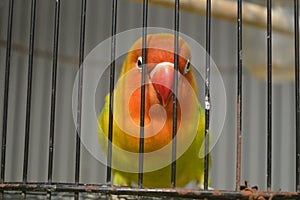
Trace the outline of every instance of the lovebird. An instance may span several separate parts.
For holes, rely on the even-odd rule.
[[[151,34],[147,35],[147,42],[146,63],[143,63],[142,54],[142,38],[138,39],[129,50],[123,63],[120,75],[114,89],[114,94],[112,154],[112,162],[113,184],[123,186],[135,186],[138,182],[138,177],[140,138],[140,121],[142,80],[142,67],[146,70],[145,85],[144,134],[144,144],[143,187],[151,188],[158,187],[171,187],[171,181],[172,146],[173,114],[173,102],[178,101],[177,113],[176,154],[176,187],[183,187],[192,182],[196,183],[199,187],[203,188],[204,176],[204,159],[205,121],[204,111],[198,100],[198,94],[196,82],[193,71],[193,67],[191,63],[191,51],[188,43],[179,36],[178,45],[178,72],[174,68],[174,34],[160,33],[162,34]],[[103,108],[98,118],[99,125],[98,138],[103,151],[107,153],[107,149],[109,122],[109,94],[107,94]],[[178,92],[176,98],[174,94],[174,73],[178,73]],[[209,167],[211,164],[211,159],[209,154]]]

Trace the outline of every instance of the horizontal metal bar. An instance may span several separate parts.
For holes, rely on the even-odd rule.
[[[241,191],[219,190],[202,190],[192,189],[170,188],[140,188],[124,187],[104,185],[90,184],[84,184],[62,183],[54,183],[50,184],[46,183],[29,183],[25,184],[21,182],[15,183],[6,183],[0,184],[0,191],[17,191],[40,192],[70,192],[93,193],[111,194],[118,195],[133,195],[142,196],[165,197],[173,197],[196,198],[219,199],[264,199],[262,198],[271,199],[300,199],[300,193],[296,192],[263,191],[253,189],[246,189]]]

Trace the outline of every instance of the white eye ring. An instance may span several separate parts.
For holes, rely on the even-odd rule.
[[[136,66],[139,71],[143,70],[142,69],[142,58],[143,57],[139,56],[137,61],[137,65]]]
[[[189,59],[188,59],[185,66],[184,70],[184,74],[187,74],[189,72],[191,67]]]

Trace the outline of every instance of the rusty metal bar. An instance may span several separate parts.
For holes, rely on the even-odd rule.
[[[197,199],[201,198],[214,199],[300,199],[300,193],[296,192],[288,192],[266,191],[261,191],[253,189],[248,188],[242,191],[218,190],[203,190],[191,189],[169,188],[143,188],[121,187],[105,185],[87,184],[82,184],[58,183],[54,184],[44,183],[31,183],[23,184],[21,181],[16,183],[8,183],[0,184],[0,191],[20,191],[25,190],[29,192],[74,192],[76,191],[82,193],[96,193],[105,195],[109,194],[118,195],[130,195],[141,196],[164,197],[176,197],[193,198]]]

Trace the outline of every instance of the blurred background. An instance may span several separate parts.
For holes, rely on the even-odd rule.
[[[293,9],[292,0],[275,0],[273,6],[274,16],[281,16],[288,21],[283,24],[276,24],[280,27],[284,26],[284,31],[273,31],[273,120],[273,189],[294,190],[295,174],[295,149],[294,70]],[[266,69],[267,53],[266,28],[247,24],[243,25],[243,84],[242,175],[241,180],[248,180],[251,185],[258,185],[260,189],[266,189],[266,164],[267,102]],[[81,12],[81,1],[67,0],[61,0],[59,37],[57,94],[55,128],[53,182],[74,182],[75,164],[75,139],[76,133],[72,115],[72,93],[74,80],[79,66],[79,48]],[[33,65],[33,76],[29,158],[28,181],[47,182],[51,82],[55,3],[54,0],[37,1],[36,22]],[[225,84],[227,108],[225,124],[220,137],[212,152],[211,187],[218,189],[235,189],[236,128],[237,42],[237,25],[235,21],[220,16],[212,19],[211,56],[220,70]],[[8,115],[7,150],[5,181],[22,181],[22,175],[24,140],[29,40],[31,0],[15,0],[12,33],[12,44]],[[84,54],[86,56],[101,42],[111,36],[111,0],[88,0],[87,4]],[[119,0],[118,4],[117,33],[142,26],[142,3],[128,0]],[[0,124],[2,128],[5,65],[6,59],[6,42],[9,0],[0,0]],[[205,46],[205,16],[183,9],[180,14],[180,31]],[[105,183],[105,167],[92,156],[83,145],[82,149],[80,179],[80,183]],[[173,9],[152,4],[149,5],[148,22],[149,26],[174,29]],[[265,9],[265,1],[245,1],[257,6],[261,9]],[[107,91],[108,86],[104,84],[102,89]],[[243,10],[243,12],[251,14],[251,10]],[[226,97],[212,96],[221,99]]]

